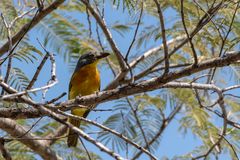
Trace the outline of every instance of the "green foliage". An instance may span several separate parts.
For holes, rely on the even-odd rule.
[[[28,43],[30,42],[25,42],[25,43],[23,42],[18,48],[16,53],[12,56],[15,58],[19,60],[19,61],[23,61],[27,63],[31,63],[30,62],[34,64],[34,62],[35,62],[40,58],[37,56],[41,56],[43,55],[41,51],[40,51],[34,46],[30,44]]]
[[[118,23],[120,22],[115,22],[111,27],[111,29],[117,32],[118,33],[123,37],[124,37],[124,36],[128,31],[129,33],[130,28],[131,29],[129,25],[125,25]]]
[[[0,3],[0,10],[3,15],[8,19],[6,20],[14,19],[17,15],[17,11],[15,7],[14,6],[12,1],[4,0],[2,0]]]
[[[11,69],[9,80],[9,84],[17,90],[21,91],[25,89],[28,85],[30,81],[29,80],[27,76],[25,74],[21,69],[17,68],[15,68],[15,67]]]
[[[136,4],[138,4],[136,0],[121,0],[123,1],[119,0],[112,0],[113,5],[115,5],[118,10],[121,6],[121,9],[124,11],[126,8],[129,12],[130,13],[132,12],[130,11],[136,7]]]
[[[45,45],[50,46],[58,53],[64,54],[62,55],[67,57],[68,53],[74,54],[72,53],[77,53],[82,52],[87,49],[84,49],[83,45],[81,45],[81,37],[83,33],[82,28],[83,30],[83,24],[82,24],[76,19],[69,15],[64,14],[60,14],[54,13],[49,17],[45,19],[44,20],[44,21],[40,23],[39,30],[40,32],[43,36]]]

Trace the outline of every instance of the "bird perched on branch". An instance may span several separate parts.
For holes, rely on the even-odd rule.
[[[69,99],[73,99],[77,97],[78,96],[83,96],[87,95],[92,94],[99,91],[100,89],[100,75],[97,68],[97,63],[98,65],[99,60],[109,55],[109,53],[103,52],[89,52],[79,57],[77,65],[71,78],[69,85]],[[78,134],[76,134],[73,130],[69,129],[67,142],[69,147],[75,147],[77,144],[78,138]],[[90,111],[90,109],[81,108],[71,109],[71,113],[80,117],[87,117],[87,116]],[[72,119],[70,117],[69,121],[73,126],[79,127],[80,125],[80,120]],[[90,106],[89,108],[94,108],[94,106]]]

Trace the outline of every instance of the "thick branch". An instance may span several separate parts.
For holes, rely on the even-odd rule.
[[[99,92],[99,93],[81,97],[78,97],[74,100],[70,100],[62,103],[58,106],[49,105],[50,108],[53,109],[69,110],[77,106],[82,105],[86,106],[98,103],[102,103],[108,101],[117,99],[140,93],[154,90],[162,88],[165,84],[169,82],[183,77],[188,76],[193,74],[210,68],[217,67],[222,67],[227,66],[239,60],[240,60],[240,53],[238,52],[232,52],[230,55],[230,53],[225,56],[226,57],[220,58],[220,57],[209,60],[203,62],[198,64],[198,66],[193,67],[191,66],[177,72],[170,73],[170,74],[162,79],[158,77],[147,80],[137,84],[134,84],[111,90]],[[9,90],[9,86],[2,81],[1,80],[0,84],[6,91]],[[3,114],[0,116],[5,116],[5,117],[14,115],[14,114],[9,113],[8,115],[7,112],[7,108],[5,112],[0,112]],[[14,116],[19,117],[24,116],[24,113],[15,112],[17,115]],[[32,116],[38,115],[41,112],[36,112],[33,110]],[[24,100],[23,99],[20,101],[24,103]],[[19,113],[20,115],[17,114]]]
[[[37,118],[43,116],[40,111],[33,108],[29,107],[30,108],[1,108],[0,111],[0,117],[3,118],[20,119],[33,118]]]
[[[62,102],[60,106],[64,108],[65,106],[72,105],[87,105],[105,102],[111,100],[113,100],[129,96],[130,95],[151,91],[162,88],[167,83],[180,78],[191,75],[198,72],[215,67],[223,67],[231,64],[239,60],[240,60],[240,54],[239,52],[235,52],[230,54],[229,54],[222,58],[214,58],[210,60],[205,61],[201,63],[200,62],[198,66],[193,66],[187,67],[184,69],[176,72],[170,73],[166,76],[164,78],[158,77],[147,80],[140,83],[129,85],[115,89],[106,91],[99,92],[99,93],[81,97],[79,97],[74,100],[70,100],[66,102]]]
[[[48,146],[46,146],[44,141],[40,140],[34,140],[35,136],[34,136],[30,133],[26,133],[27,130],[21,126],[19,125],[13,120],[6,118],[0,118],[0,128],[9,133],[12,137],[19,138],[18,140],[30,148],[35,152],[45,159],[49,159],[53,160],[62,159],[56,155]],[[22,135],[22,137],[20,138],[18,137]]]

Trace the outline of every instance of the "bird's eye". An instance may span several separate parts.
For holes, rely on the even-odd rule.
[[[89,57],[91,57],[91,58],[95,56],[92,54],[90,54]]]
[[[89,59],[93,59],[94,58],[94,54],[90,54],[86,57]]]

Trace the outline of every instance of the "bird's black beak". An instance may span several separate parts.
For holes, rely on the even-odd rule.
[[[104,52],[100,52],[96,57],[97,59],[101,59],[106,57],[110,55],[110,53]]]

